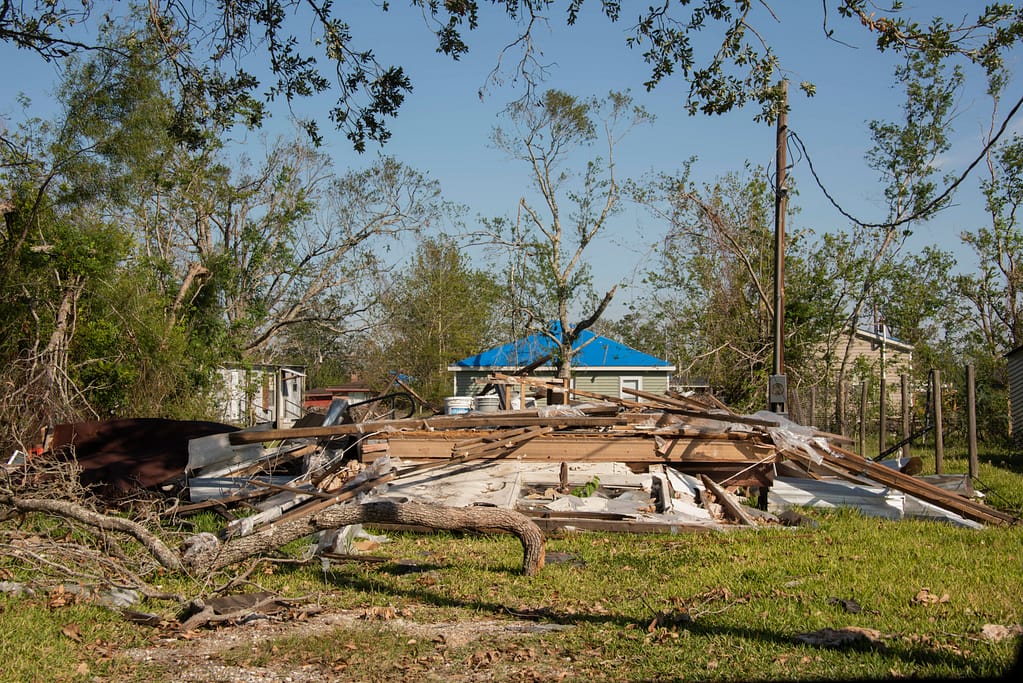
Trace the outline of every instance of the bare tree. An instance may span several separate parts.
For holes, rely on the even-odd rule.
[[[571,378],[572,348],[581,333],[599,319],[614,296],[615,286],[587,303],[587,295],[591,292],[592,276],[584,255],[587,248],[608,226],[608,219],[621,209],[622,187],[615,166],[615,149],[623,137],[635,126],[651,122],[652,117],[623,93],[611,93],[604,99],[581,99],[557,90],[548,90],[538,102],[516,101],[506,111],[510,128],[496,128],[492,138],[497,147],[528,166],[537,201],[522,196],[513,239],[504,241],[515,250],[511,259],[519,259],[521,278],[518,285],[523,294],[523,313],[531,328],[549,336],[558,350],[555,360],[561,380]],[[605,157],[584,158],[585,150],[599,138],[605,146]],[[590,305],[579,321],[572,322],[579,306]],[[577,175],[570,170],[575,162],[584,168]]]

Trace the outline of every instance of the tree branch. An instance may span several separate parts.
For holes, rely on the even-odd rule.
[[[516,534],[523,546],[523,573],[528,576],[536,575],[544,565],[545,541],[542,531],[530,520],[516,511],[481,507],[457,508],[417,503],[397,503],[386,500],[359,505],[347,505],[335,506],[320,513],[274,525],[248,536],[226,540],[223,544],[211,534],[201,534],[186,540],[183,561],[186,567],[194,571],[207,572],[223,568],[258,554],[267,552],[287,543],[320,531],[361,523],[387,523],[417,526],[445,530],[501,530]]]
[[[163,567],[175,571],[181,570],[183,565],[177,554],[172,551],[157,537],[140,524],[131,520],[98,513],[71,501],[17,497],[9,494],[0,493],[0,504],[10,506],[21,512],[36,512],[54,515],[74,520],[101,530],[125,533],[133,537],[143,545]]]

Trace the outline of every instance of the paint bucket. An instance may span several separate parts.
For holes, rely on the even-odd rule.
[[[445,413],[449,415],[462,414],[469,413],[473,406],[473,397],[455,396],[445,398]]]
[[[475,410],[482,413],[489,413],[498,412],[500,405],[500,397],[496,395],[488,394],[486,395],[480,395],[475,397]]]

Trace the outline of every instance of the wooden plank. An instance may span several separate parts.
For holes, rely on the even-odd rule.
[[[726,517],[747,526],[756,526],[756,522],[749,516],[734,497],[712,479],[705,474],[701,476],[701,480],[706,488],[711,494],[716,502],[722,507],[725,512]]]
[[[270,430],[259,432],[232,432],[229,437],[231,444],[243,444],[264,441],[304,438],[320,438],[343,435],[375,433],[379,431],[398,429],[428,430],[439,429],[464,429],[484,427],[496,428],[502,427],[548,426],[557,428],[574,427],[606,427],[628,424],[618,417],[586,416],[540,417],[535,410],[477,416],[467,415],[439,416],[423,419],[382,420],[350,424]]]
[[[775,454],[773,447],[746,440],[694,438],[660,439],[641,436],[585,436],[562,434],[551,434],[534,439],[518,451],[516,457],[528,461],[624,462],[647,463],[665,463],[690,461],[736,461],[745,463],[758,462]],[[388,452],[393,457],[412,460],[423,459],[445,459],[450,457],[452,444],[441,436],[416,432],[396,432],[387,435],[389,446]]]

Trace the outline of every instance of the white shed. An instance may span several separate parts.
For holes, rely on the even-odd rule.
[[[273,423],[276,428],[289,428],[305,413],[303,403],[305,387],[304,367],[296,366],[254,365],[248,366],[225,366],[219,370],[221,382],[218,399],[221,410],[220,418],[225,422],[244,427],[262,423]]]

